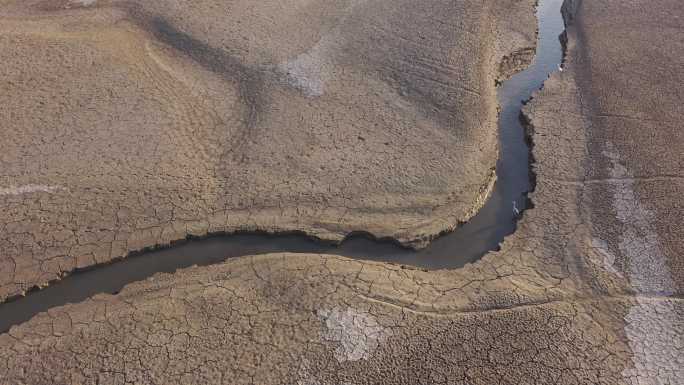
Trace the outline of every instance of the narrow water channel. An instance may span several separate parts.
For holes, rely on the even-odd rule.
[[[513,212],[513,202],[521,211],[527,207],[526,193],[531,189],[529,170],[529,151],[520,121],[522,102],[530,98],[533,92],[541,87],[551,72],[557,70],[562,58],[562,49],[559,41],[564,25],[560,10],[563,0],[541,0],[538,7],[539,33],[536,58],[530,67],[503,83],[497,90],[501,109],[499,121],[500,141],[500,158],[497,165],[497,183],[488,202],[468,223],[432,242],[428,248],[417,251],[402,248],[391,242],[376,241],[360,236],[352,236],[337,246],[314,240],[302,235],[274,235],[242,234],[219,236],[176,244],[170,248],[140,253],[117,262],[75,273],[44,289],[34,291],[26,296],[0,305],[0,332],[5,332],[13,325],[26,321],[38,313],[68,303],[79,302],[97,293],[116,293],[126,284],[144,279],[158,272],[173,272],[178,269],[195,265],[207,265],[219,263],[233,257],[278,252],[292,252],[333,254],[360,259],[390,262],[421,267],[428,269],[458,268],[475,261],[491,250],[496,250],[505,237],[515,231],[516,218]]]

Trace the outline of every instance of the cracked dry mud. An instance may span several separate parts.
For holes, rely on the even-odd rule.
[[[492,184],[497,153],[495,81],[526,64],[534,40],[533,0],[386,1],[212,0],[184,4],[173,1],[0,1],[0,58],[3,81],[0,110],[4,136],[0,140],[0,299],[12,297],[76,269],[110,261],[138,250],[194,236],[242,230],[299,231],[336,241],[353,231],[365,231],[419,247],[441,231],[452,229],[480,209]]]
[[[684,4],[677,0],[574,0],[564,7],[568,28],[567,56],[564,71],[554,74],[525,110],[532,140],[537,186],[531,198],[536,208],[526,212],[515,234],[507,238],[501,249],[462,269],[429,272],[387,264],[355,261],[333,256],[283,254],[240,258],[215,266],[187,269],[129,285],[118,295],[100,295],[83,302],[50,310],[0,336],[0,378],[9,383],[298,384],[426,383],[430,384],[684,384],[684,315],[681,222],[683,211],[682,134],[675,124],[682,117],[681,90],[668,85],[684,83],[682,31]],[[39,190],[51,185],[33,185]]]

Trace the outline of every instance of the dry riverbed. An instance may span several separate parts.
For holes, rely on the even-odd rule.
[[[535,26],[532,0],[398,1],[201,1],[182,5],[172,1],[28,1],[0,0],[0,60],[4,73],[0,105],[3,135],[0,141],[0,301],[73,271],[124,256],[133,251],[195,236],[241,230],[302,231],[314,236],[338,241],[351,231],[364,231],[419,248],[436,235],[467,220],[482,206],[494,180],[497,146],[495,82],[527,64],[534,43]]]
[[[554,74],[525,109],[535,159],[536,189],[530,197],[535,209],[526,212],[515,234],[507,238],[501,249],[462,269],[429,272],[387,264],[356,261],[330,256],[282,254],[234,259],[218,266],[187,269],[129,285],[118,295],[100,295],[81,303],[55,308],[0,336],[0,378],[10,383],[103,383],[350,384],[376,383],[479,384],[684,384],[684,271],[682,230],[684,178],[682,174],[681,89],[670,85],[684,83],[682,28],[684,5],[678,0],[576,0],[566,3],[567,53],[564,71]],[[50,189],[51,184],[34,184],[30,189]]]

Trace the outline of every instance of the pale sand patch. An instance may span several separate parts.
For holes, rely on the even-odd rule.
[[[616,258],[614,254],[610,251],[609,246],[604,240],[595,237],[592,241],[592,245],[593,249],[599,253],[602,258],[604,268],[611,273],[616,275],[623,276],[614,266]]]
[[[345,310],[339,308],[335,308],[331,310],[320,310],[318,313],[319,317],[326,323],[327,333],[323,336],[326,341],[339,343],[340,345],[335,352],[335,358],[340,362],[350,361],[367,360],[380,344],[384,340],[391,335],[391,330],[384,327],[378,323],[374,316],[368,313],[360,312],[350,307]]]
[[[22,195],[32,193],[42,192],[47,193],[52,193],[65,190],[65,188],[60,186],[41,185],[37,185],[29,184],[30,185],[16,186],[4,187],[0,187],[0,196],[11,196]]]
[[[339,20],[337,26],[325,35],[313,46],[290,61],[280,64],[277,69],[284,77],[286,83],[292,87],[298,89],[307,97],[319,97],[324,95],[325,91],[325,83],[331,76],[330,72],[334,69],[334,64],[332,61],[332,54],[335,49],[339,45],[342,38],[340,32],[340,27],[344,25],[347,19],[354,9],[368,0],[352,0],[344,11],[342,16]]]
[[[625,256],[628,264],[628,275],[631,283],[637,291],[642,292],[657,293],[670,296],[674,290],[674,283],[666,263],[666,258],[660,246],[657,234],[654,230],[652,224],[655,218],[655,214],[646,208],[642,206],[635,194],[633,177],[627,168],[620,163],[620,157],[612,144],[608,143],[608,150],[604,153],[612,162],[611,175],[615,181],[612,185],[614,189],[613,206],[618,219],[623,225],[623,232],[620,238],[619,245],[620,252]]]
[[[307,97],[318,97],[324,95],[324,76],[325,68],[329,66],[326,57],[326,52],[329,48],[329,40],[325,36],[313,47],[308,51],[301,54],[291,61],[281,64],[278,69],[285,77],[285,80],[290,86],[299,90]]]
[[[625,318],[626,325],[624,329],[634,356],[633,357],[634,368],[626,368],[622,374],[625,378],[629,378],[633,384],[645,385],[649,384],[662,384],[679,385],[684,384],[684,310],[677,302],[663,301],[650,301],[638,297],[636,306],[631,307]]]
[[[684,327],[684,320],[676,303],[661,301],[655,302],[638,296],[636,305],[631,307],[625,318],[625,332],[633,354],[634,368],[625,369],[622,374],[634,384],[684,384]],[[619,244],[620,251],[626,258],[628,264],[627,273],[631,284],[637,291],[671,295],[675,290],[674,281],[666,263],[666,257],[661,248],[657,234],[653,228],[654,213],[642,206],[635,194],[633,176],[625,166],[620,163],[620,157],[613,145],[608,143],[608,151],[603,153],[612,161],[611,175],[615,180],[613,206],[624,228]]]

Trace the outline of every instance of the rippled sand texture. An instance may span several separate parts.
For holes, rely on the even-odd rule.
[[[1,1],[0,6],[0,58],[4,90],[0,95],[0,120],[3,126],[0,159],[0,300],[46,283],[76,268],[105,262],[133,251],[195,235],[235,230],[300,231],[335,241],[358,229],[420,247],[438,232],[453,228],[479,209],[491,184],[497,155],[495,81],[529,61],[535,30],[533,1],[432,0],[423,2],[374,0],[362,1],[154,1]]]

